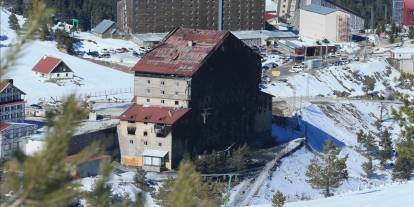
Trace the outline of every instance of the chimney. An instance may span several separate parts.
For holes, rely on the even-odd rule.
[[[41,58],[44,60],[48,57],[45,55]]]
[[[190,47],[194,46],[194,45],[193,41],[188,41],[188,47]]]
[[[168,110],[168,114],[171,118],[172,117],[172,113],[171,110]]]

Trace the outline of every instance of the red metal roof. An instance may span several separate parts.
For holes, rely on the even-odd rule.
[[[32,70],[41,73],[48,74],[54,70],[62,61],[61,59],[53,57],[48,56],[44,56],[39,61],[33,68]]]
[[[6,122],[0,122],[0,131],[2,131],[6,129],[10,126],[12,125]]]
[[[132,69],[133,71],[140,72],[176,75],[183,76],[192,76],[202,65],[207,56],[217,49],[228,35],[228,32],[224,32],[205,30],[200,30],[177,28],[167,35],[166,39],[143,57]]]
[[[189,109],[179,109],[168,107],[162,107],[146,106],[135,104],[132,106],[120,116],[120,121],[133,121],[140,122],[157,123],[161,123],[169,125],[173,124],[177,121],[189,111]]]
[[[266,12],[265,15],[265,21],[268,21],[272,19],[277,18],[277,15],[272,12]]]

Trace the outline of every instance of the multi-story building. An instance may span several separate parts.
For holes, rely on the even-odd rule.
[[[176,27],[184,27],[196,29],[220,30],[255,30],[264,29],[265,23],[264,19],[265,7],[265,0],[210,0],[206,1],[198,0],[154,0],[150,1],[144,0],[119,0],[117,7],[117,15],[118,27],[122,32],[135,33],[152,33],[167,32]]]
[[[348,23],[349,33],[351,35],[360,33],[360,31],[364,29],[365,25],[365,21],[363,17],[355,12],[349,9],[330,0],[298,0],[294,3],[296,3],[296,10],[294,16],[294,17],[291,21],[293,25],[299,28],[300,18],[300,10],[308,5],[312,4],[330,8],[346,13],[349,17],[347,23]]]
[[[4,80],[0,82],[0,121],[9,122],[23,122],[25,118],[25,102],[22,97],[25,93],[13,85],[13,80]]]
[[[0,121],[0,160],[5,159],[10,159],[12,155],[15,151],[24,149],[25,141],[27,137],[28,136],[34,134],[36,129],[36,125],[24,123],[18,123],[6,122]]]
[[[350,36],[350,31],[348,22],[350,17],[348,14],[339,10],[314,4],[311,4],[304,7],[300,10],[300,19],[299,30],[301,36],[317,40],[321,40],[326,39],[330,41],[348,41]]]
[[[144,56],[133,68],[135,75],[134,105],[121,115],[118,133],[121,155],[121,164],[131,166],[140,166],[147,170],[157,171],[176,168],[184,154],[195,155],[214,149],[218,150],[225,149],[232,145],[239,145],[244,143],[262,145],[271,135],[271,96],[260,91],[259,86],[261,74],[261,62],[258,54],[229,32],[210,31],[178,28],[169,33],[164,41]]]
[[[403,19],[403,24],[407,26],[414,26],[414,1],[412,0],[404,0],[404,4]]]
[[[402,25],[403,21],[403,16],[404,4],[404,0],[393,0],[392,5],[392,17],[394,22],[398,25]]]

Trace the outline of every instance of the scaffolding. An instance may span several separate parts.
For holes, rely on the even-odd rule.
[[[345,14],[339,14],[336,16],[337,20],[337,26],[336,30],[337,34],[337,40],[340,41],[349,41],[350,35],[350,29],[349,20],[349,16]]]

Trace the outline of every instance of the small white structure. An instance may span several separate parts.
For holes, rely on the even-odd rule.
[[[311,4],[304,7],[300,10],[300,15],[299,30],[301,36],[317,40],[329,39],[327,40],[332,41],[338,41],[336,42],[348,41],[350,37],[350,30],[349,23],[350,15],[342,11],[335,9],[314,4]]]
[[[74,73],[61,59],[53,57],[47,56],[43,56],[39,62],[33,67],[32,71],[33,71],[38,75],[46,79],[50,80],[69,79],[73,79],[74,75]]]
[[[408,73],[414,74],[414,46],[413,48],[411,44],[410,46],[401,48],[398,48],[391,51],[391,56],[398,64],[397,66],[400,71]]]

